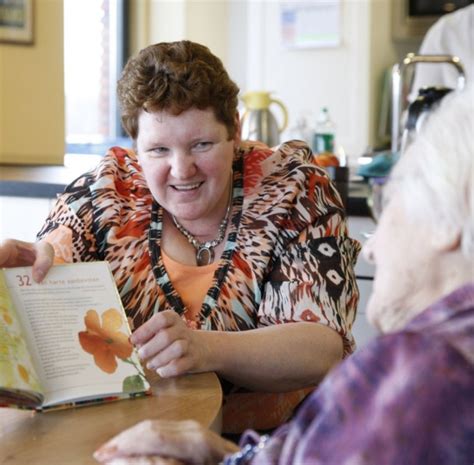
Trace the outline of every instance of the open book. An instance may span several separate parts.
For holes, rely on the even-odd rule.
[[[108,263],[104,262],[89,262],[53,266],[41,284],[32,281],[31,267],[20,267],[0,270],[0,406],[41,409],[128,397],[148,391],[150,387],[146,380],[136,353],[129,341],[130,329]]]

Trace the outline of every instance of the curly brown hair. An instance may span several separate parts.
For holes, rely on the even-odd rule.
[[[168,111],[178,114],[192,107],[202,110],[212,108],[217,120],[225,125],[228,131],[229,139],[235,135],[235,120],[237,109],[239,88],[230,78],[220,59],[211,53],[206,46],[186,40],[174,42],[160,43],[149,46],[140,51],[136,56],[129,59],[118,82],[117,91],[121,109],[122,126],[134,141],[138,135],[138,118],[141,110],[150,111]]]

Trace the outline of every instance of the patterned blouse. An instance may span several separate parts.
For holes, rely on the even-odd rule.
[[[319,388],[303,404],[294,420],[280,427],[251,460],[242,460],[240,464],[277,465],[305,464],[318,465],[472,465],[474,461],[474,284],[467,284],[442,299],[417,316],[401,331],[380,337],[343,362],[327,376]],[[258,444],[261,438],[255,433],[248,430],[242,438],[241,446]]]
[[[235,155],[233,163],[233,198],[230,231],[211,286],[203,302],[196,326],[201,329],[212,330],[239,331],[288,322],[317,322],[336,330],[342,337],[345,356],[354,350],[354,342],[351,332],[359,296],[353,266],[360,248],[358,243],[348,237],[343,208],[339,195],[323,170],[314,165],[311,151],[303,142],[292,141],[272,150],[260,143],[244,143]],[[184,316],[186,309],[168,276],[160,252],[163,211],[151,195],[134,151],[115,147],[107,153],[96,169],[81,176],[69,185],[59,198],[38,236],[51,242],[60,262],[105,260],[109,262],[126,311],[134,327],[138,327],[156,312],[171,309]]]

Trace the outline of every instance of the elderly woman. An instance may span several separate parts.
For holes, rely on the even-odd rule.
[[[371,322],[385,334],[338,366],[303,405],[294,420],[281,427],[270,437],[260,437],[250,430],[242,439],[243,450],[192,423],[165,423],[158,421],[146,421],[120,434],[96,452],[95,457],[102,462],[118,464],[153,463],[218,463],[228,452],[237,451],[224,460],[225,464],[398,465],[471,464],[474,457],[474,280],[473,272],[474,240],[474,198],[473,175],[474,145],[474,93],[472,88],[466,92],[446,97],[439,110],[429,118],[423,132],[408,149],[395,168],[386,192],[386,205],[375,234],[366,245],[365,254],[376,266],[374,289],[367,309]],[[140,456],[149,456],[142,463]]]
[[[34,245],[9,240],[0,250],[0,266],[34,264],[33,275],[40,280],[54,261],[60,262],[108,260],[127,313],[135,328],[132,339],[147,367],[166,377],[215,370],[225,383],[224,430],[236,433],[247,427],[270,429],[287,420],[293,409],[334,364],[354,349],[350,331],[359,297],[352,267],[360,246],[348,238],[343,209],[339,195],[322,170],[314,166],[310,150],[302,143],[286,143],[273,150],[257,142],[241,142],[237,107],[239,90],[219,61],[205,46],[187,41],[150,45],[129,61],[117,86],[124,127],[134,142],[134,151],[113,147],[94,171],[85,174],[72,183],[58,200]],[[261,391],[257,394],[241,391]]]

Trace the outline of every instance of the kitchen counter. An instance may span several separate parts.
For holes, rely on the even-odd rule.
[[[64,190],[65,186],[89,169],[94,166],[97,160],[88,156],[81,156],[82,159],[76,158],[72,159],[68,166],[46,166],[6,165],[0,166],[0,196],[28,197],[33,198],[54,198]],[[354,181],[349,183],[347,210],[348,215],[359,216],[368,216],[369,212],[366,201],[368,193],[368,189],[367,184],[361,181]]]
[[[9,166],[0,166],[0,196],[7,196],[45,198],[53,198],[64,190],[65,186],[75,179],[82,172],[61,166]]]
[[[65,165],[0,165],[0,196],[9,196],[39,198],[55,198],[57,194],[62,193],[65,187],[83,173],[96,166],[101,157],[94,155],[87,155],[67,154],[65,157]]]

